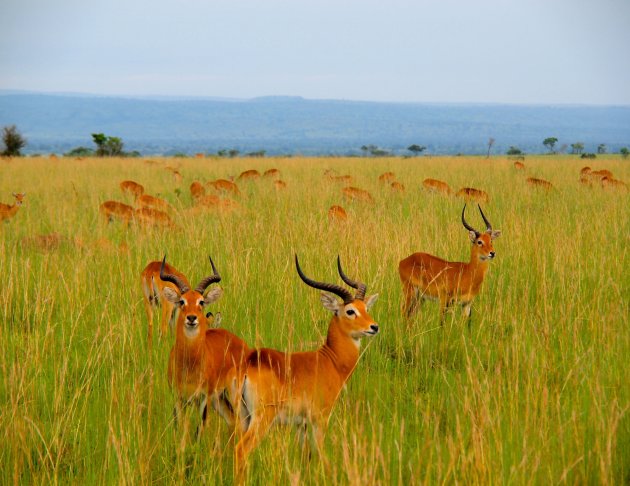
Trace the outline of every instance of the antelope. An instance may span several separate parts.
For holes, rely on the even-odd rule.
[[[270,169],[269,169],[264,172],[263,177],[275,178],[279,178],[281,175],[280,171],[278,169],[274,168]]]
[[[344,221],[347,220],[347,214],[345,210],[342,206],[336,205],[334,205],[329,208],[328,212],[328,216],[331,221],[336,220],[340,221]]]
[[[171,205],[165,200],[158,197],[153,196],[146,194],[142,194],[136,201],[137,205],[141,208],[149,208],[156,209],[164,211],[168,211],[172,209]]]
[[[335,182],[339,182],[347,184],[351,184],[353,181],[353,177],[350,175],[328,175],[328,177],[331,181]]]
[[[175,313],[175,305],[163,297],[163,289],[170,286],[175,292],[178,288],[175,284],[169,281],[165,281],[160,278],[160,272],[163,261],[151,261],[144,269],[141,274],[141,281],[143,292],[145,309],[148,321],[148,339],[151,343],[153,334],[153,319],[154,311],[161,307],[161,316],[159,328],[159,337],[166,335],[169,326],[173,328]],[[164,271],[168,274],[177,276],[182,284],[190,288],[189,282],[185,276],[174,267],[164,262]]]
[[[287,188],[287,183],[284,181],[280,179],[274,181],[274,186],[276,190],[282,190]]]
[[[11,205],[0,203],[0,221],[7,221],[15,216],[18,211],[20,207],[23,203],[26,193],[12,193],[13,197],[15,198],[15,202]]]
[[[241,195],[238,186],[234,182],[224,179],[216,179],[218,180],[208,182],[207,185],[215,190],[219,191],[223,191],[230,192],[236,195]]]
[[[591,167],[588,166],[584,166],[580,171],[580,176],[588,176],[592,171]]]
[[[600,181],[602,188],[606,189],[610,189],[619,190],[627,192],[629,187],[622,181],[604,176]]]
[[[489,203],[489,195],[485,191],[473,188],[468,187],[464,187],[457,191],[456,196],[462,198],[467,201],[474,201],[480,203]]]
[[[173,176],[173,177],[175,185],[179,187],[181,184],[183,180],[183,177],[179,171],[176,170],[172,172]]]
[[[252,170],[247,170],[243,172],[238,176],[238,180],[251,179],[255,179],[260,177],[260,173],[256,170],[254,169],[250,169]]]
[[[193,181],[190,186],[190,190],[192,198],[195,201],[204,196],[205,196],[206,192],[204,186],[198,181]]]
[[[342,192],[345,198],[351,201],[356,200],[364,201],[372,203],[374,202],[372,195],[368,192],[362,189],[355,187],[350,186],[342,188]]]
[[[307,286],[324,291],[320,297],[323,307],[333,313],[329,324],[326,341],[318,350],[292,353],[266,348],[256,349],[249,354],[233,392],[232,403],[239,403],[239,420],[243,432],[235,449],[235,463],[238,476],[244,472],[248,455],[264,437],[274,422],[301,426],[302,434],[306,434],[306,427],[310,425],[317,450],[321,454],[325,433],[333,407],[338,397],[357,365],[361,338],[379,333],[379,327],[368,311],[377,300],[378,294],[365,298],[366,284],[349,279],[342,270],[339,257],[337,261],[339,275],[347,285],[358,291],[354,294],[339,285],[312,280],[302,272],[296,254],[295,262],[298,275]],[[340,297],[341,302],[330,293]]]
[[[161,280],[175,285],[162,288],[162,297],[176,308],[177,314],[175,329],[175,342],[171,350],[168,368],[168,381],[177,394],[174,416],[177,422],[183,407],[191,403],[199,401],[202,421],[199,430],[206,424],[208,399],[216,411],[222,416],[231,427],[236,425],[235,411],[228,399],[228,389],[240,372],[240,368],[250,351],[245,341],[225,329],[208,329],[208,318],[211,314],[204,314],[204,307],[217,301],[222,296],[223,290],[217,286],[206,292],[211,284],[218,283],[221,279],[211,258],[209,258],[213,273],[201,280],[195,289],[191,290],[186,280],[176,273],[165,273],[166,257],[164,257],[159,274]]]
[[[589,176],[595,179],[597,179],[601,181],[602,178],[607,177],[610,179],[614,179],[612,172],[608,170],[604,169],[601,170],[589,172]]]
[[[525,169],[525,165],[521,162],[519,161],[515,161],[513,165],[516,170],[523,170]]]
[[[143,207],[135,210],[135,218],[140,224],[160,226],[163,227],[173,227],[175,226],[170,217],[167,213],[158,209],[154,209],[149,207]]]
[[[554,190],[554,187],[551,182],[538,178],[528,177],[526,180],[527,184],[534,188],[540,188],[545,190],[548,191]]]
[[[130,194],[134,196],[134,200],[144,194],[144,187],[140,184],[134,181],[130,180],[125,180],[120,183],[120,187],[122,192]]]
[[[427,190],[431,192],[440,193],[448,195],[452,195],[452,190],[448,184],[440,180],[428,178],[423,181],[423,187]]]
[[[405,186],[399,182],[395,181],[393,182],[391,182],[390,186],[392,190],[399,192],[405,192]]]
[[[392,172],[385,172],[378,177],[378,181],[382,183],[389,183],[387,184],[394,182],[396,178],[394,173]]]
[[[446,311],[453,304],[461,304],[470,326],[472,314],[472,301],[480,291],[491,260],[495,258],[495,253],[492,241],[501,235],[501,230],[494,230],[478,204],[479,211],[486,225],[486,231],[482,233],[473,228],[466,222],[464,214],[466,207],[465,203],[461,218],[463,226],[469,231],[469,237],[472,243],[470,261],[466,263],[462,262],[450,262],[426,253],[415,253],[399,262],[399,274],[402,282],[405,301],[403,309],[407,318],[411,317],[420,299],[422,304],[426,299],[439,300],[441,311],[441,323],[443,323]]]
[[[115,219],[119,219],[127,224],[134,218],[134,208],[126,204],[119,202],[109,200],[111,201],[106,201],[100,205],[99,210],[102,215],[107,219],[108,223],[113,221]]]
[[[196,153],[195,156],[195,158],[205,158],[205,154],[203,153]]]

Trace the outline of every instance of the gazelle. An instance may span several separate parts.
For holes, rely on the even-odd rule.
[[[240,195],[240,191],[237,185],[233,182],[229,180],[223,179],[216,179],[218,180],[211,181],[207,183],[207,186],[217,191],[221,191],[230,192],[236,195]]]
[[[450,187],[447,183],[436,179],[428,178],[423,181],[423,187],[427,190],[431,192],[441,193],[447,195],[451,195],[452,191]]]
[[[144,194],[144,187],[140,184],[134,181],[130,180],[124,180],[119,185],[122,191],[122,192],[130,194],[136,199],[137,198]]]
[[[225,329],[208,329],[208,314],[204,314],[204,307],[217,301],[222,296],[222,289],[216,287],[206,291],[211,284],[218,283],[221,279],[211,258],[212,275],[205,277],[194,290],[190,289],[188,282],[176,273],[165,273],[166,257],[164,257],[160,269],[159,277],[162,281],[174,284],[174,286],[165,286],[162,290],[163,298],[174,306],[178,312],[175,327],[175,343],[170,354],[168,369],[168,383],[176,390],[178,398],[173,412],[177,421],[183,406],[198,400],[202,417],[202,428],[206,420],[208,399],[216,411],[233,427],[236,423],[235,411],[228,399],[228,385],[232,383],[245,358],[250,351],[245,341]]]
[[[350,201],[354,201],[354,200],[367,202],[371,203],[375,202],[372,196],[368,191],[355,187],[350,186],[342,188],[342,192],[345,198]]]
[[[334,205],[329,208],[328,213],[328,217],[330,221],[344,221],[348,218],[347,214],[345,210],[342,206]]]
[[[193,181],[190,186],[191,198],[192,196],[193,201],[195,201],[202,197],[206,195],[206,192],[204,186],[198,181]]]
[[[138,223],[147,226],[153,226],[165,228],[174,228],[175,225],[168,214],[161,210],[148,207],[141,207],[135,211],[134,217]]]
[[[263,177],[272,178],[280,178],[281,176],[281,174],[279,170],[275,168],[271,168],[271,169],[266,170],[263,175]]]
[[[396,177],[394,173],[389,171],[382,174],[378,177],[378,181],[381,183],[385,183],[389,184],[395,181]]]
[[[157,209],[163,211],[170,211],[174,208],[164,199],[147,194],[143,194],[136,199],[136,204],[141,208],[146,208]]]
[[[403,292],[405,297],[404,312],[409,318],[415,310],[419,300],[439,300],[441,309],[441,322],[443,322],[446,311],[453,304],[461,304],[470,324],[472,313],[471,307],[473,299],[477,296],[480,291],[491,260],[495,257],[492,241],[501,235],[501,230],[494,230],[479,206],[479,210],[486,225],[486,231],[482,233],[473,228],[466,222],[464,214],[466,207],[465,203],[461,218],[463,226],[469,231],[469,237],[472,243],[470,261],[466,263],[462,262],[450,262],[426,253],[415,253],[404,259],[399,264],[399,273],[403,286]]]
[[[547,191],[551,191],[555,189],[552,183],[546,180],[538,178],[530,177],[526,178],[526,183],[531,187],[535,188],[539,188]]]
[[[260,177],[260,174],[258,170],[254,169],[244,171],[238,176],[238,180],[251,179],[256,179]]]
[[[463,187],[457,191],[456,196],[462,198],[467,201],[474,201],[480,203],[485,203],[489,202],[489,195],[484,191],[479,189],[468,187]]]
[[[301,269],[296,255],[295,262],[298,275],[308,286],[325,291],[320,298],[324,308],[333,313],[328,329],[326,341],[317,351],[289,353],[266,348],[257,349],[248,356],[232,402],[240,404],[240,423],[244,432],[235,449],[235,462],[238,475],[244,471],[247,456],[264,437],[274,422],[299,425],[305,433],[310,424],[315,443],[320,452],[332,409],[341,391],[357,365],[361,337],[377,335],[379,327],[369,313],[369,309],[376,302],[377,294],[365,298],[366,284],[349,279],[344,273],[338,258],[338,270],[343,282],[357,290],[355,297],[346,289],[338,285],[315,281],[305,276]],[[329,294],[339,296],[343,302]]]
[[[519,161],[515,161],[513,164],[513,167],[517,170],[525,170],[525,164]]]
[[[16,215],[20,207],[23,203],[26,193],[11,193],[15,199],[15,203],[11,205],[0,203],[0,221],[7,221]]]
[[[128,225],[130,221],[134,218],[134,208],[126,204],[120,202],[114,201],[106,201],[100,205],[99,210],[102,215],[110,222],[114,219],[120,219]]]

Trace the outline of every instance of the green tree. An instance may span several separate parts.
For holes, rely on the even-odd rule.
[[[510,146],[506,153],[508,154],[506,155],[520,155],[523,153],[522,150],[515,146]]]
[[[628,157],[630,155],[630,151],[627,147],[624,147],[620,148],[619,152],[624,159]]]
[[[407,150],[413,153],[413,154],[417,156],[421,154],[428,147],[421,145],[413,144],[408,147],[407,146]]]
[[[606,145],[604,144],[599,144],[597,149],[597,153],[600,154],[605,154],[607,151]]]
[[[545,139],[544,138],[543,145],[547,147],[550,153],[555,153],[554,150],[555,145],[558,141],[559,140],[555,137],[549,137]]]
[[[571,143],[571,153],[574,154],[581,154],[584,149],[584,144],[581,142]]]
[[[125,155],[123,151],[123,147],[124,145],[121,139],[118,137],[107,136],[102,133],[93,133],[92,136],[94,142],[97,146],[96,155],[100,157],[107,156],[120,156]]]
[[[90,157],[94,155],[94,150],[86,147],[81,146],[72,149],[66,153],[65,152],[64,156],[69,157]]]
[[[15,125],[3,127],[3,131],[2,138],[5,148],[0,154],[4,156],[21,156],[21,150],[27,143],[25,138],[20,134]]]
[[[228,155],[230,158],[234,158],[238,156],[240,152],[239,150],[235,149],[231,149],[228,151]]]

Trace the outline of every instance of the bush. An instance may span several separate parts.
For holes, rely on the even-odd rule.
[[[17,130],[16,125],[12,125],[3,127],[3,133],[2,137],[5,148],[1,153],[1,155],[6,156],[21,156],[21,150],[26,144],[26,140]]]

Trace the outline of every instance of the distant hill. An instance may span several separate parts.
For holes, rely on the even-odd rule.
[[[15,124],[28,141],[25,153],[62,153],[79,145],[93,147],[91,133],[100,132],[123,139],[126,150],[137,150],[144,155],[207,152],[234,148],[243,152],[266,150],[268,154],[360,154],[362,145],[374,145],[401,155],[410,144],[426,145],[430,154],[485,153],[490,136],[496,140],[492,153],[504,153],[509,146],[516,146],[528,153],[544,152],[543,139],[554,136],[559,139],[557,146],[583,141],[586,151],[595,152],[598,144],[604,143],[611,153],[623,146],[630,147],[630,106],[555,106],[476,104],[385,103],[332,100],[310,100],[297,97],[264,97],[247,100],[171,97],[112,97],[92,95],[41,94],[0,91],[0,126]]]

